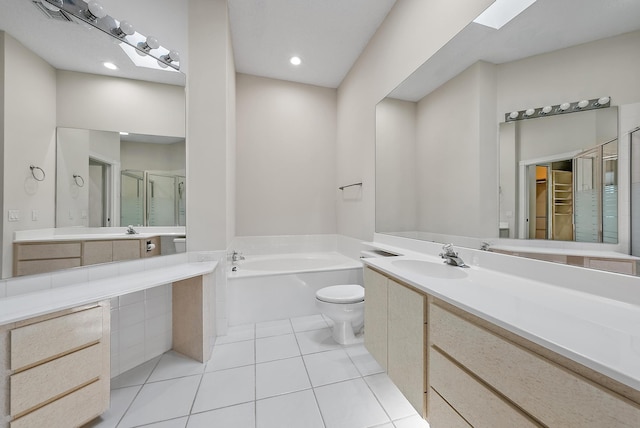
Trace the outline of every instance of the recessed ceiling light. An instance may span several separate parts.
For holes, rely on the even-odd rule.
[[[105,67],[111,70],[116,70],[119,68],[116,65],[110,62],[105,62],[103,63],[104,67]]]
[[[301,60],[300,57],[296,56],[294,56],[290,58],[290,62],[292,65],[296,65],[296,66],[301,64]]]
[[[130,134],[127,132],[119,132],[119,134],[125,136]]]
[[[537,0],[496,0],[493,4],[488,7],[483,13],[476,18],[473,22],[497,29],[499,29],[521,13]]]

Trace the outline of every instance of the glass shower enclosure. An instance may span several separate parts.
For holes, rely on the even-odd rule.
[[[122,170],[121,175],[121,225],[154,226],[186,226],[186,180],[184,176],[161,171]]]

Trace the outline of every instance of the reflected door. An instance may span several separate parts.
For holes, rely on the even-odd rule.
[[[574,159],[575,183],[575,240],[579,242],[600,242],[600,226],[601,222],[599,206],[601,205],[600,200],[601,195],[599,191],[601,187],[600,182],[600,156],[598,148],[584,153]]]
[[[121,172],[121,225],[132,225],[139,226],[144,224],[144,175],[143,171],[126,170]]]

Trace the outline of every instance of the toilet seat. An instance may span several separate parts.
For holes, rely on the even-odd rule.
[[[338,285],[326,287],[321,289],[316,292],[316,298],[321,301],[328,303],[341,304],[350,304],[362,302],[364,301],[364,289],[362,286],[355,284],[349,284],[347,285]]]

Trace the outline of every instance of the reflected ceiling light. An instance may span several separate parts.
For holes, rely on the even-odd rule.
[[[108,69],[113,70],[117,70],[118,68],[114,63],[108,62],[104,62],[103,65],[105,67]]]
[[[567,102],[553,106],[549,105],[539,108],[531,108],[524,110],[505,113],[505,122],[515,121],[562,114],[567,114],[571,113],[603,108],[610,107],[610,97],[602,97],[597,99],[574,101],[576,102]]]
[[[481,14],[476,18],[473,22],[496,29],[499,29],[517,16],[535,2],[537,0],[497,0],[492,4]]]
[[[127,132],[119,132],[119,134],[125,136],[130,134]]]
[[[296,65],[296,66],[301,64],[301,58],[297,56],[294,56],[290,58],[290,62],[292,65]]]
[[[38,0],[49,9],[59,8],[68,18],[76,18],[76,21],[99,30],[118,40],[120,45],[134,63],[139,65],[130,53],[138,52],[142,55],[147,55],[153,58],[153,66],[141,65],[150,68],[161,69],[156,62],[159,61],[166,65],[168,71],[180,71],[179,55],[175,51],[171,51],[161,45],[155,37],[148,37],[135,31],[134,26],[124,20],[120,21],[108,15],[102,5],[94,0],[87,2],[83,0],[64,1],[60,0]],[[125,45],[129,46],[131,50],[125,49]]]

